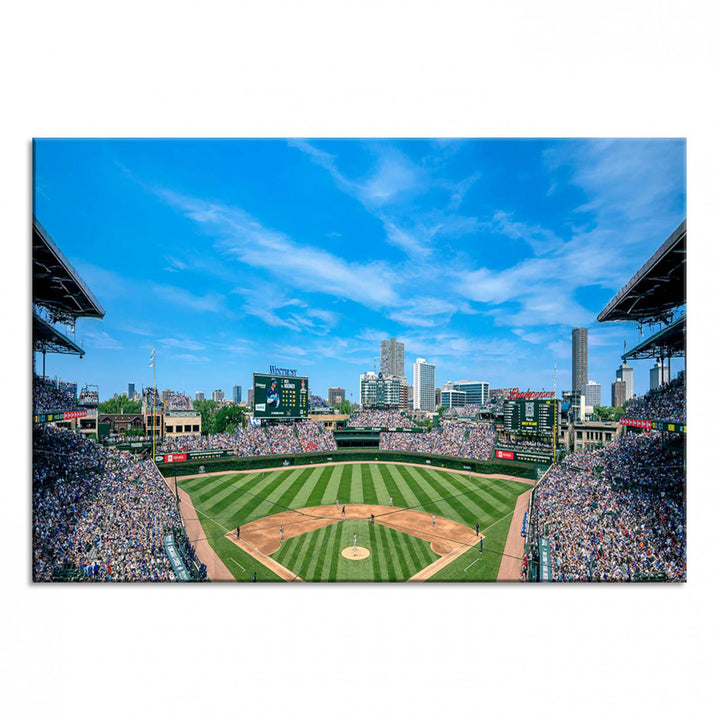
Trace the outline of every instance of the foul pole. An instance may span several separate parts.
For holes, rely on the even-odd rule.
[[[153,462],[155,462],[156,444],[155,421],[156,393],[156,359],[155,361],[156,351],[154,346],[151,355],[151,362],[150,364],[153,368],[153,388],[152,411],[152,456]]]
[[[555,361],[554,366],[554,385],[553,408],[553,417],[554,415],[553,424],[553,462],[557,461],[556,460],[556,456],[557,426],[557,396],[556,398],[557,391],[557,367]]]

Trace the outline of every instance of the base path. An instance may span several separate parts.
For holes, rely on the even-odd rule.
[[[497,578],[497,581],[520,581],[522,576],[522,560],[525,550],[525,539],[521,535],[523,516],[528,509],[532,491],[528,491],[518,496],[507,539]]]

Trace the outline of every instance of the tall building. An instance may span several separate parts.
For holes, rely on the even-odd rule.
[[[632,367],[627,364],[625,362],[616,370],[616,379],[625,382],[625,400],[629,399],[633,397],[633,375],[634,371]]]
[[[483,407],[488,400],[490,391],[488,382],[463,380],[453,383],[453,390],[467,393],[467,404],[473,404]]]
[[[212,400],[215,402],[221,403],[224,399],[224,393],[222,390],[218,389],[212,392]]]
[[[657,389],[662,385],[669,383],[669,368],[665,363],[661,366],[659,362],[656,362],[655,366],[650,369],[650,389],[653,390]]]
[[[612,383],[612,406],[619,409],[625,403],[628,398],[627,393],[627,385],[625,381],[621,380],[617,380]]]
[[[238,385],[233,385],[233,400],[236,404],[240,404],[242,401],[242,386]]]
[[[345,389],[338,387],[332,387],[328,389],[328,404],[330,407],[334,407],[345,400]]]
[[[586,405],[593,406],[602,405],[601,396],[601,385],[592,380],[582,386],[582,393],[585,397]]]
[[[249,407],[252,408],[254,407],[254,390],[255,389],[252,388],[248,389],[248,398],[247,402]]]
[[[431,412],[435,410],[435,365],[429,363],[423,358],[417,358],[413,366],[413,409]]]
[[[411,402],[412,396],[412,386],[408,386],[406,378],[404,376],[401,378],[400,395],[400,409],[408,409],[409,402]]]
[[[404,343],[398,342],[394,337],[389,340],[385,340],[381,341],[381,361],[380,372],[385,376],[391,376],[400,377],[404,376]]]
[[[583,386],[588,382],[588,343],[587,328],[574,328],[572,331],[572,387],[573,391],[582,391]]]
[[[205,400],[205,396],[203,392],[198,391],[198,392],[195,393],[195,400],[198,401],[203,401]]]
[[[468,392],[456,390],[451,381],[449,381],[443,385],[440,391],[440,396],[438,404],[445,408],[458,407],[464,407],[468,402]]]
[[[400,407],[401,391],[401,385],[400,378],[392,376],[385,377],[382,373],[367,372],[360,375],[360,403],[362,408],[381,408],[388,409],[392,408],[396,409]]]
[[[133,401],[135,394],[135,383],[133,382],[129,382],[128,385],[128,398]]]

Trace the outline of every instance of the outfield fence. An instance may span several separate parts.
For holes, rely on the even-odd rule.
[[[535,480],[546,471],[547,467],[532,463],[503,461],[483,461],[475,459],[433,455],[406,451],[388,451],[354,449],[298,454],[243,457],[235,456],[208,458],[206,452],[202,458],[183,457],[183,459],[166,461],[164,456],[162,461],[156,460],[159,471],[166,477],[216,472],[226,472],[330,463],[355,462],[387,462],[412,463],[485,474],[500,474]]]

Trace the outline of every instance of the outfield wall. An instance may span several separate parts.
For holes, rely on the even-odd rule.
[[[383,461],[387,462],[412,463],[485,474],[501,474],[530,479],[538,479],[538,469],[543,473],[547,466],[532,463],[504,461],[481,461],[473,459],[434,455],[412,452],[388,451],[355,449],[300,454],[244,457],[227,457],[219,459],[202,459],[174,462],[158,462],[157,467],[165,477],[197,474],[201,465],[206,472],[227,472],[328,463]]]

